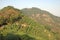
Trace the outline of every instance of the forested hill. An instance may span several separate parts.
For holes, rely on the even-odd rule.
[[[51,14],[49,12],[40,10],[39,8],[32,8],[32,9],[23,9],[23,10],[20,10],[15,8],[11,6],[4,7],[3,9],[0,10],[0,40],[60,40],[60,36],[59,35],[60,35],[59,29],[60,30],[60,24],[59,23],[60,23],[60,18],[56,17],[56,16],[54,16]],[[49,14],[48,14],[49,13]],[[54,24],[54,25],[53,25]],[[56,25],[56,26],[55,25]],[[54,27],[55,26],[55,27]]]

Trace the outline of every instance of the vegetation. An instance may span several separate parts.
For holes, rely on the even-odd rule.
[[[55,40],[60,40],[59,36],[56,35],[60,35],[60,30],[59,32],[60,28],[60,17],[55,16],[48,12],[44,10],[42,10],[38,8],[32,7],[34,8],[28,8],[22,9],[23,14],[34,20],[40,24],[45,26],[45,29],[49,30],[50,32],[54,33],[54,36],[59,37]],[[56,33],[56,34],[55,35],[55,33]]]
[[[43,25],[36,21],[37,20],[32,19],[24,14],[24,12],[20,10],[14,8],[14,7],[9,6],[4,8],[0,11],[1,16],[0,14],[0,21],[1,19],[0,23],[1,27],[0,25],[0,40],[60,40],[60,39],[57,33],[52,32],[51,29],[53,27]],[[38,10],[37,7],[36,9]],[[35,9],[35,11],[36,11],[36,10]]]

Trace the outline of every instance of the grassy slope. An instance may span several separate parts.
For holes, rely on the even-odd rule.
[[[4,28],[3,28],[1,33],[4,35],[8,34],[9,33],[19,34],[20,35],[27,34],[31,36],[37,38],[35,39],[44,40],[54,40],[54,38],[53,33],[48,31],[48,30],[44,28],[44,26],[37,23],[33,20],[29,18],[24,16],[21,20],[20,18],[20,21],[15,22],[15,23],[4,26]],[[24,24],[23,26],[21,25]],[[25,26],[24,27],[24,25],[25,25]]]

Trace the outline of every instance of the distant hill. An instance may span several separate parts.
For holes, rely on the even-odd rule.
[[[27,8],[20,10],[15,8],[11,6],[6,6],[8,7],[4,7],[4,8],[0,10],[0,40],[60,40],[60,35],[59,37],[60,34],[60,30],[59,32],[60,28],[60,18],[53,15],[46,11],[42,10],[41,10],[38,8],[33,8],[35,7],[31,8],[27,9]]]
[[[56,33],[60,34],[60,30],[59,32],[60,28],[60,17],[55,16],[49,12],[44,10],[38,9],[40,8],[33,7],[32,8],[28,8],[22,9],[23,14],[25,14],[25,15],[30,17],[30,18],[43,25],[49,30],[55,33]]]

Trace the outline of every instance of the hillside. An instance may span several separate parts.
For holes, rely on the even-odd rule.
[[[54,16],[54,15],[52,15],[52,14],[44,10],[42,10],[38,8],[32,7],[32,8],[25,8],[25,9],[22,9],[23,14],[25,14],[27,16],[29,16],[32,19],[35,20],[37,22],[45,26],[46,29],[48,29],[49,31],[52,31],[53,33],[58,35],[59,34],[60,35],[60,17]],[[58,37],[60,37],[58,36]],[[59,39],[60,39],[60,38]]]
[[[1,21],[0,21],[0,40],[60,40],[60,37],[59,36],[60,34],[59,34],[59,31],[56,30],[56,31],[53,28],[57,29],[56,28],[59,28],[58,30],[60,30],[60,25],[58,23],[60,23],[60,20],[58,20],[59,18],[55,16],[52,16],[52,14],[48,14],[48,12],[47,13],[45,11],[44,12],[41,10],[36,8],[33,8],[33,9],[28,9],[26,10],[25,8],[24,10],[20,10],[13,7],[12,6],[8,6],[3,8],[3,9],[0,10],[0,19]],[[44,17],[49,19],[47,21],[44,19]],[[40,15],[40,11],[42,11]],[[52,25],[49,24],[51,23]],[[44,14],[45,12],[46,14]],[[48,16],[45,16],[48,15]],[[55,24],[55,25],[52,24]],[[53,29],[53,32],[52,29]],[[49,16],[49,15],[51,15]],[[57,18],[55,19],[55,18]],[[55,21],[53,22],[53,21]],[[45,25],[45,24],[47,24]],[[36,9],[37,9],[37,10]],[[54,18],[55,17],[55,18]],[[45,21],[46,21],[46,22]],[[55,26],[56,25],[56,26]],[[55,27],[54,26],[55,26]]]

